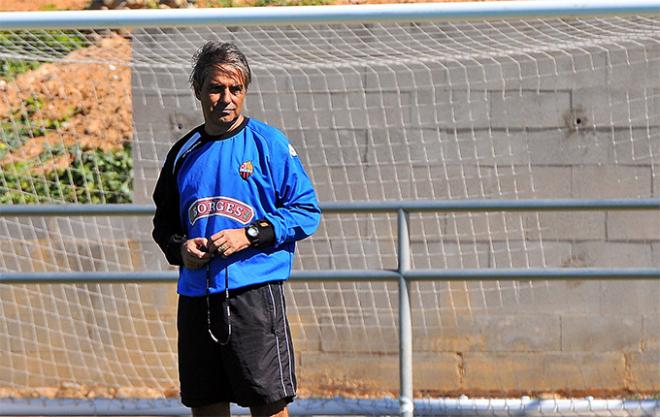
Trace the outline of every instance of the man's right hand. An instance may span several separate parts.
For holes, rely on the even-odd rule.
[[[186,268],[195,269],[200,268],[207,264],[212,257],[212,254],[208,252],[208,239],[203,237],[198,237],[185,241],[181,246],[181,256],[183,264]]]

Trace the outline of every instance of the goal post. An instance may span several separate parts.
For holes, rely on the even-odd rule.
[[[254,78],[246,100],[246,114],[283,130],[299,154],[324,204],[458,203],[535,201],[547,207],[558,201],[644,200],[650,210],[535,210],[439,210],[326,212],[317,235],[297,245],[296,274],[406,270],[417,278],[432,270],[474,272],[472,279],[410,280],[402,303],[396,280],[290,281],[287,300],[299,368],[299,394],[325,415],[342,400],[360,414],[390,414],[398,396],[399,305],[410,300],[413,379],[408,389],[418,411],[427,414],[610,413],[657,412],[660,387],[660,282],[656,279],[520,280],[514,271],[532,272],[562,269],[653,271],[660,267],[660,221],[657,206],[660,193],[660,1],[493,2],[236,9],[0,13],[0,204],[149,204],[155,179],[170,145],[203,119],[188,82],[191,54],[209,38],[234,42],[248,57]],[[0,284],[0,398],[4,401],[94,399],[94,412],[119,413],[139,398],[172,408],[177,395],[175,289],[172,284],[89,284]],[[70,215],[46,216],[0,216],[0,274],[122,273],[173,274],[150,237],[148,216]],[[402,253],[409,254],[410,265],[400,265]],[[483,271],[499,279],[478,279]]]

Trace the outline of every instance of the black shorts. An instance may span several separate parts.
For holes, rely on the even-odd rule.
[[[232,402],[247,407],[270,404],[283,400],[290,403],[296,395],[296,385],[294,355],[286,312],[282,282],[272,282],[230,291],[229,297],[231,332],[227,345],[223,346],[213,341],[208,333],[206,297],[179,296],[177,325],[178,329],[178,347],[181,400],[187,407],[198,407],[221,402]],[[228,324],[224,293],[210,296],[212,330],[217,339],[224,343],[228,336]]]

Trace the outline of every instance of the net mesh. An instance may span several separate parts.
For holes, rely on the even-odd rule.
[[[440,23],[318,25],[93,31],[67,30],[0,32],[1,203],[147,203],[166,152],[175,140],[201,122],[201,111],[187,83],[191,53],[209,39],[235,42],[249,58],[254,80],[248,91],[245,114],[282,129],[300,155],[322,201],[568,198],[646,198],[659,196],[660,108],[660,20],[650,17]],[[524,395],[644,397],[660,392],[660,284],[651,281],[485,282],[436,282],[411,283],[417,396],[503,397]],[[0,392],[10,396],[158,397],[176,395],[175,290],[172,285],[1,285],[0,290]],[[660,256],[660,221],[657,212],[572,212],[410,213],[412,268],[657,267]],[[395,282],[315,283],[293,282],[288,285],[288,308],[297,353],[301,396],[397,396],[397,288]],[[169,268],[151,240],[147,218],[69,217],[0,218],[0,272],[67,271],[149,271]],[[397,269],[396,214],[327,214],[315,236],[298,244],[296,270],[359,269]]]

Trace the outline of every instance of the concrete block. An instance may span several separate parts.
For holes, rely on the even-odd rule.
[[[485,167],[447,163],[435,164],[428,167],[428,173],[432,179],[432,186],[435,193],[434,198],[456,199],[479,198],[484,198],[488,196],[495,195],[497,187],[494,183],[495,179],[495,173],[492,169]]]
[[[575,259],[580,259],[584,266],[604,268],[622,268],[645,267],[652,267],[653,260],[651,246],[645,243],[629,243],[607,242],[583,242],[574,244],[574,255]]]
[[[629,315],[656,314],[660,312],[660,307],[657,301],[660,297],[660,281],[656,280],[641,281],[619,280],[613,280],[609,281],[603,281],[600,293],[603,314],[612,315],[618,314]]]
[[[516,395],[522,393],[544,393],[561,392],[566,395],[573,396],[591,392],[617,392],[625,389],[626,366],[623,354],[614,352],[592,353],[565,353],[553,352],[531,353],[518,352],[514,355],[507,353],[490,353],[468,352],[463,355],[464,359],[464,381],[463,388],[465,392],[482,393],[490,393],[494,396]]]
[[[14,242],[19,241],[23,241],[25,242],[46,239],[52,234],[51,230],[53,222],[53,218],[33,216],[26,217],[4,217],[0,222],[0,230],[2,236],[11,237]]]
[[[534,174],[533,169],[529,165],[515,166],[500,166],[494,167],[484,167],[479,169],[479,174],[482,179],[483,186],[485,193],[484,197],[506,198],[513,199],[523,198],[525,196],[533,196],[534,184]]]
[[[570,93],[563,91],[506,90],[508,91],[489,91],[490,111],[490,122],[492,127],[511,128],[555,128],[564,126],[564,114],[570,110]]]
[[[459,355],[448,353],[439,353],[415,352],[413,355],[413,386],[416,391],[428,393],[455,392],[460,385],[461,381],[460,367],[461,363],[461,359]]]
[[[407,214],[409,233],[409,238],[412,244],[417,244],[421,243],[424,244],[429,242],[442,240],[442,236],[444,235],[446,230],[445,226],[447,217],[446,214],[440,213],[411,213]]]
[[[574,253],[574,258],[579,259],[582,265],[603,268],[622,268],[627,267],[636,268],[653,267],[653,258],[650,244],[643,243],[628,243],[606,242],[584,242],[575,244]]]
[[[519,213],[504,213],[492,212],[490,213],[459,213],[455,214],[451,213],[447,215],[445,238],[450,241],[463,242],[473,242],[488,243],[492,244],[499,241],[525,240],[525,217]]]
[[[391,355],[384,361],[382,356],[379,361],[369,355],[323,354],[303,352],[300,356],[300,365],[297,371],[299,383],[299,394],[307,396],[357,395],[375,391],[382,393],[387,392],[395,393],[397,389],[397,359],[395,355]]]
[[[643,128],[648,125],[649,117],[658,114],[657,107],[652,91],[637,86],[628,88],[617,86],[617,89],[598,87],[580,88],[572,91],[573,103],[573,109],[581,112],[584,116],[582,124],[587,128],[610,127],[636,127]]]
[[[599,166],[573,167],[572,184],[573,198],[580,198],[584,199],[597,198],[650,198],[652,192],[651,185],[652,179],[650,167]]]
[[[588,164],[602,164],[608,162],[612,139],[605,133],[597,131],[575,131],[570,125],[560,129],[550,129],[538,132],[529,132],[524,135],[532,165],[539,165],[581,166]]]
[[[527,141],[527,134],[521,131],[509,131],[508,133],[484,128],[471,128],[467,130],[452,130],[442,131],[439,146],[438,161],[468,163],[473,161],[480,164],[504,166],[508,164],[524,165],[529,164],[530,156]]]
[[[428,86],[432,85],[429,79],[430,74],[427,68],[422,64],[398,64],[393,60],[391,64],[385,65],[366,65],[363,71],[365,83],[364,88],[368,91],[387,90],[410,91],[420,88],[420,86]],[[435,72],[439,72],[436,68]]]
[[[321,90],[324,91],[328,90],[333,92],[352,91],[361,91],[365,90],[365,76],[362,68],[347,67],[335,67],[323,73],[323,81],[317,76],[314,81],[317,87],[322,86]]]
[[[491,249],[490,263],[490,267],[495,268],[528,268],[561,267],[571,260],[572,254],[572,247],[570,243],[556,242],[534,242],[527,241],[511,236],[511,240],[503,242],[494,242]]]
[[[427,242],[418,242],[412,244],[413,258],[413,265],[417,268],[485,268],[488,266],[488,245],[469,241],[459,242],[447,240],[436,241],[432,240]]]
[[[434,328],[415,338],[415,350],[440,352],[444,351],[455,352],[532,352],[555,351],[560,350],[561,337],[559,315],[478,315],[471,317],[457,316],[453,324],[451,318],[447,318],[444,322],[451,323],[440,328]]]
[[[533,166],[527,193],[525,187],[519,187],[521,198],[529,194],[529,198],[571,198],[572,190],[571,184],[572,168],[568,167],[555,167]],[[524,175],[519,175],[521,178],[520,182],[524,181]]]
[[[321,352],[348,352],[376,353],[381,354],[398,352],[399,347],[396,326],[385,317],[380,317],[375,308],[362,308],[355,300],[351,300],[350,292],[343,292],[341,307],[348,312],[344,314],[320,315],[320,328],[326,329],[320,337]],[[393,310],[391,319],[394,319],[395,314]]]
[[[253,73],[253,79],[248,91],[250,93],[274,93],[282,91],[291,91],[292,86],[290,82],[291,78],[288,71],[283,69],[273,68],[264,69],[257,67],[251,69]]]
[[[434,163],[427,165],[413,165],[411,176],[414,180],[411,191],[416,199],[435,199],[442,192],[438,191],[444,188],[444,181],[442,181],[441,167],[434,167]]]
[[[263,103],[269,103],[269,106],[265,107],[268,111],[275,111],[279,112],[288,111],[293,111],[297,110],[296,103],[296,96],[291,92],[280,91],[275,93],[261,93],[259,97],[265,102]]]
[[[547,50],[542,55],[532,57],[518,56],[515,61],[507,57],[485,63],[484,68],[487,74],[484,78],[489,80],[488,88],[501,89],[526,89],[549,90],[556,89],[568,90],[583,86],[601,86],[607,84],[606,52],[598,50],[585,51],[581,54],[568,55],[560,51]]]
[[[475,128],[489,127],[491,119],[489,112],[489,96],[487,90],[480,90],[456,88],[448,89],[439,86],[430,90],[419,90],[412,94],[416,112],[412,120],[417,120],[420,125],[428,127],[437,126],[447,129],[452,128],[470,127]]]
[[[531,240],[543,238],[548,239],[568,241],[579,240],[601,240],[605,238],[606,220],[605,213],[599,212],[542,212],[528,215],[527,220],[527,239]],[[607,225],[609,230],[609,221]],[[608,236],[611,237],[608,230]]]
[[[653,314],[649,313],[642,316],[642,351],[660,350],[660,313]]]
[[[609,212],[607,215],[607,235],[609,240],[646,241],[656,241],[660,240],[660,214],[656,211],[641,211],[632,213],[620,212]]]
[[[647,43],[646,45],[641,45],[631,46],[624,49],[619,49],[613,48],[608,51],[608,78],[610,85],[630,87],[652,87],[657,86],[660,81],[660,52],[658,52],[658,47]]]
[[[439,241],[417,242],[411,244],[412,256],[412,264],[414,268],[424,269],[427,268],[449,269],[472,268],[486,268],[489,264],[489,248],[487,244],[481,244],[469,242],[456,243],[445,240]]]
[[[561,350],[565,352],[599,352],[640,351],[642,343],[642,323],[641,316],[603,315],[576,316],[563,314],[561,318]]]
[[[375,92],[366,91],[364,97],[366,108],[365,114],[367,115],[368,125],[364,126],[354,126],[357,127],[378,126],[395,127],[406,127],[411,125],[413,121],[413,106],[410,92],[381,91]],[[352,113],[359,115],[359,111],[352,109]]]
[[[476,292],[479,296],[475,296],[472,301],[472,310],[493,314],[521,314],[525,315],[565,313],[586,314],[601,314],[601,298],[599,298],[601,282],[572,280],[568,281],[540,281],[522,282],[501,280],[494,282],[479,282],[480,288]]]
[[[305,146],[311,147],[314,142],[320,141],[318,148],[313,148],[304,154],[309,158],[312,164],[309,166],[321,165],[337,167],[357,166],[363,163],[369,151],[369,143],[367,134],[367,130],[362,129],[352,130],[335,130],[325,133],[306,135],[301,139],[297,135],[293,136],[292,142],[304,142]],[[298,143],[294,145],[299,150]],[[306,142],[308,137],[311,143]]]
[[[660,242],[653,242],[651,245],[651,257],[652,261],[651,266],[654,267],[660,267]]]
[[[660,350],[655,349],[650,351],[640,352],[633,352],[626,355],[628,359],[630,370],[629,386],[632,392],[656,393],[660,388]]]
[[[627,129],[617,130],[607,133],[603,132],[598,134],[604,136],[605,140],[609,141],[611,149],[609,159],[611,163],[631,165],[640,165],[653,168],[653,164],[657,164],[657,159],[660,154],[660,129],[656,128],[642,128],[640,129]]]
[[[375,127],[370,129],[366,134],[368,139],[366,142],[368,151],[361,156],[364,163],[376,163],[378,160],[375,154],[375,150],[380,148],[390,151],[391,155],[388,159],[400,162],[405,162],[427,166],[431,162],[442,161],[442,143],[440,138],[440,134],[437,128],[423,129],[425,128],[408,128],[404,130],[396,128],[381,128]]]
[[[354,353],[326,353],[302,352],[298,373],[300,393],[306,396],[353,395],[374,394],[392,396],[398,391],[398,355],[374,355]],[[426,390],[440,391],[453,390],[460,384],[459,359],[455,354],[421,353],[415,353],[413,360],[414,387],[418,390]]]

